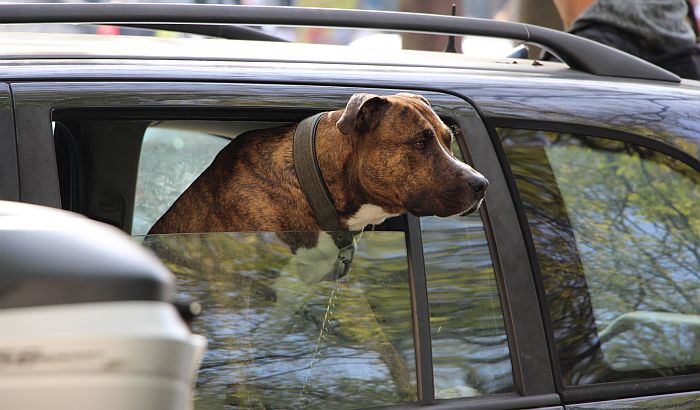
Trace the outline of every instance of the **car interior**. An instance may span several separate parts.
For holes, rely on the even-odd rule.
[[[134,226],[134,220],[139,218],[139,206],[144,197],[139,197],[139,178],[148,178],[143,174],[151,169],[164,175],[169,181],[165,184],[178,185],[176,191],[169,190],[166,198],[161,197],[150,206],[158,206],[157,215],[152,208],[147,222],[152,224],[208,165],[221,148],[239,135],[247,131],[275,127],[287,123],[255,120],[241,121],[162,119],[109,119],[104,120],[58,120],[53,122],[55,147],[57,159],[62,208],[117,227],[130,235],[145,235],[151,226]],[[398,217],[385,221],[382,225],[373,227],[373,230],[405,230],[405,217]],[[189,175],[178,174],[178,164],[198,162],[197,169],[179,170]],[[144,189],[149,190],[156,189],[165,182],[160,179]],[[183,150],[177,155],[169,155],[179,150]]]

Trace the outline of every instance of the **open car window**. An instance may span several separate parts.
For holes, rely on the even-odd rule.
[[[154,121],[149,124],[143,134],[134,202],[132,235],[144,235],[158,219],[172,204],[178,197],[209,165],[217,153],[235,137],[246,131],[280,125],[279,123],[219,121]]]

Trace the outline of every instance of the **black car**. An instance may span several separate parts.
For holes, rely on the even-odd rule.
[[[208,337],[208,349],[197,377],[194,408],[366,408],[507,409],[700,408],[700,85],[610,48],[560,32],[527,25],[454,17],[340,10],[219,6],[116,4],[0,5],[3,23],[108,23],[193,32],[214,28],[231,39],[3,33],[0,42],[0,199],[65,209],[117,227],[157,254],[176,275],[179,297],[201,302],[204,313],[191,324],[194,332]],[[290,249],[272,232],[197,233],[145,236],[151,226],[227,143],[243,132],[298,121],[317,112],[340,109],[358,91],[383,95],[405,92],[422,95],[454,133],[453,151],[491,181],[480,213],[454,218],[399,216],[362,232],[350,273],[343,280],[298,281]],[[406,51],[369,52],[354,47],[285,43],[249,27],[259,25],[324,26],[498,37],[541,45],[565,63],[510,59],[475,60],[459,54]]]

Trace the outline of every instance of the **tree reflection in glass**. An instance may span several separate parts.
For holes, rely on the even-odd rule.
[[[700,175],[688,165],[667,155],[627,142],[552,132],[500,129],[500,133],[528,220],[544,285],[556,343],[565,384],[572,385],[697,372],[700,367],[700,208]]]
[[[449,218],[427,217],[421,218],[421,227],[429,301],[435,394],[437,398],[451,398],[510,392],[514,390],[509,347],[494,269],[480,214]]]
[[[143,240],[177,274],[179,296],[201,300],[204,314],[194,322],[194,332],[208,337],[209,345],[197,382],[195,408],[329,408],[350,408],[375,406],[414,401],[416,396],[414,349],[404,232],[363,232],[352,268],[344,282],[320,280],[307,274],[308,260],[301,261],[274,232],[237,233],[184,234],[149,236]]]

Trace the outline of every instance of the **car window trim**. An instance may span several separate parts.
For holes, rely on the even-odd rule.
[[[406,239],[408,262],[408,275],[411,298],[416,368],[418,401],[429,402],[435,399],[432,344],[429,307],[428,291],[421,230],[419,218],[408,213],[406,217],[407,225]]]
[[[554,393],[537,395],[523,396],[517,393],[505,393],[501,394],[497,394],[463,398],[436,400],[431,403],[411,403],[380,407],[380,409],[393,410],[419,410],[423,409],[438,410],[503,410],[533,408],[540,410],[563,410],[563,407],[551,404],[559,402],[559,396]]]
[[[689,154],[673,146],[658,140],[632,133],[586,125],[567,123],[563,122],[520,119],[505,117],[492,117],[487,120],[495,128],[507,128],[527,130],[555,132],[576,134],[594,137],[605,138],[625,142],[632,143],[669,156],[684,163],[700,173],[700,159],[696,158]]]
[[[694,408],[700,399],[700,391],[697,390],[693,391],[667,393],[658,394],[651,390],[639,390],[640,395],[620,400],[602,400],[594,395],[592,398],[584,398],[576,403],[567,406],[567,410],[599,410],[616,408],[639,409],[655,409],[670,408],[687,409]],[[687,383],[688,389],[697,388],[697,380],[694,387],[691,383]],[[646,396],[641,395],[646,394]]]
[[[608,400],[617,400],[635,398],[642,396],[649,396],[662,394],[690,392],[700,393],[697,386],[700,386],[700,374],[692,374],[690,375],[683,375],[625,381],[619,382],[612,382],[588,385],[569,386],[561,393],[565,404],[579,403]]]
[[[543,312],[531,264],[523,264],[522,260],[528,258],[529,253],[524,240],[525,234],[517,210],[511,197],[513,192],[508,183],[507,173],[509,169],[497,136],[491,132],[484,116],[476,105],[467,98],[462,96],[476,109],[478,116],[474,118],[456,118],[458,124],[467,138],[458,138],[462,151],[472,159],[477,168],[489,178],[491,193],[485,196],[485,206],[481,210],[499,288],[510,350],[514,381],[517,392],[523,396],[547,394],[555,392],[555,379],[552,365]],[[558,400],[548,405],[560,404]],[[498,215],[497,219],[491,217],[490,214]],[[510,297],[516,294],[520,295],[516,298]]]
[[[19,201],[20,199],[19,171],[17,145],[17,139],[15,125],[14,104],[10,84],[2,82],[0,86],[0,177],[0,200]]]
[[[700,374],[681,375],[658,378],[639,379],[630,381],[571,386],[564,386],[551,324],[551,316],[547,305],[542,278],[533,238],[515,180],[501,144],[496,128],[504,128],[551,132],[569,133],[615,140],[635,144],[666,155],[682,162],[700,173],[700,160],[674,147],[653,139],[634,134],[591,126],[551,121],[520,119],[505,117],[489,117],[484,120],[495,139],[495,144],[506,165],[504,169],[515,205],[528,250],[529,261],[536,279],[541,309],[546,319],[545,324],[557,391],[561,396],[564,404],[629,398],[641,394],[645,395],[691,391],[700,385]]]

